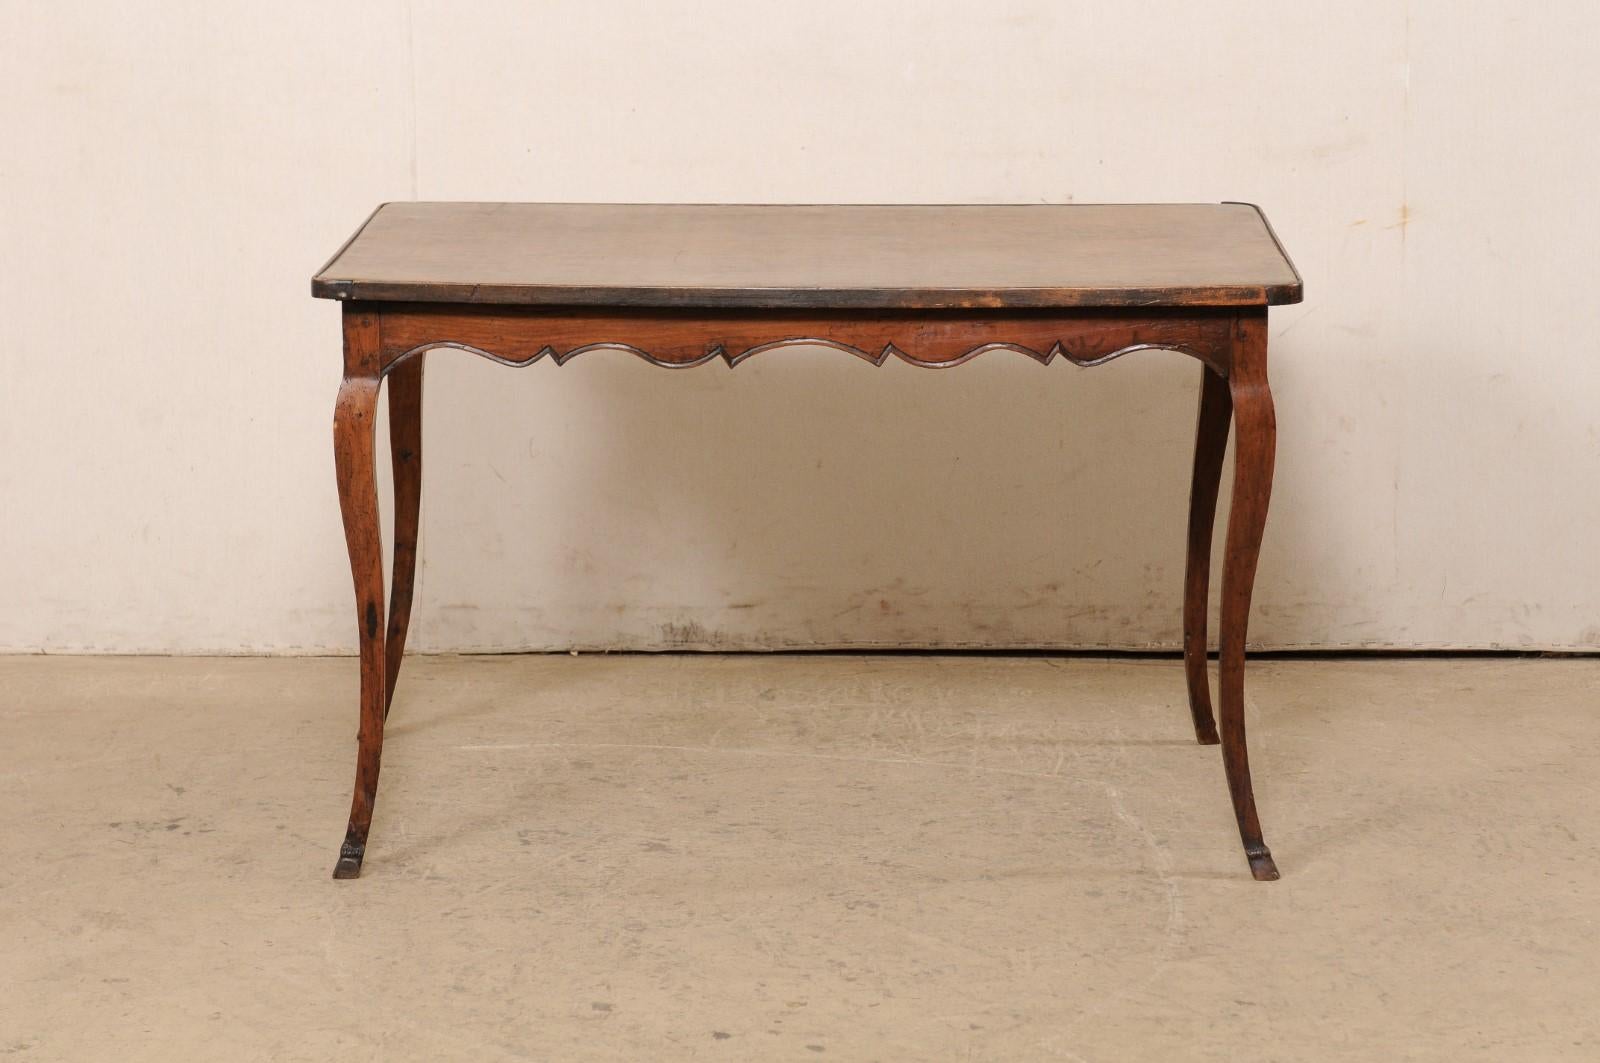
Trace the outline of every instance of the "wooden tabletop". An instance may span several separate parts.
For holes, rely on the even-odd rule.
[[[930,309],[934,308],[1247,306],[1299,302],[1302,281],[1258,208],[1247,204],[940,206],[811,206],[461,203],[403,202],[382,205],[312,281],[314,296],[350,300],[626,307]]]

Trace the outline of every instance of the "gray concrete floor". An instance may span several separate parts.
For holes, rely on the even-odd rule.
[[[1499,660],[1257,662],[1249,709],[1259,798],[1282,881],[1254,883],[1239,850],[1216,750],[1191,743],[1178,662],[948,657],[582,657],[413,658],[402,675],[364,878],[331,882],[353,765],[355,666],[352,660],[0,658],[0,1056],[18,1060],[676,1059],[1013,1060],[1600,1060],[1600,771],[1600,662]]]

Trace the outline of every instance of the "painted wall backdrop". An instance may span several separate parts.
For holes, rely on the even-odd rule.
[[[553,0],[109,4],[2,0],[0,16],[0,651],[345,652],[354,646],[354,613],[333,483],[330,422],[339,364],[338,307],[308,297],[308,278],[378,201],[415,198],[578,201],[1037,202],[1248,200],[1263,204],[1307,280],[1307,302],[1274,312],[1271,340],[1281,448],[1251,641],[1262,647],[1600,647],[1600,308],[1594,250],[1600,243],[1600,85],[1591,63],[1600,5],[1566,2],[1153,3],[714,1],[670,5]],[[429,359],[421,573],[412,644],[422,650],[893,645],[1177,647],[1183,528],[1198,366],[1158,353],[1087,371],[994,354],[953,372],[870,366],[829,350],[789,350],[741,366],[666,373],[619,353],[514,371],[446,352]]]

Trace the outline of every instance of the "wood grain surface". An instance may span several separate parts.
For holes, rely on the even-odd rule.
[[[482,203],[392,203],[383,205],[313,280],[313,295],[348,300],[628,307],[875,309],[1248,306],[1298,302],[1303,291],[1300,279],[1259,210],[1250,204],[927,206],[802,206]]]

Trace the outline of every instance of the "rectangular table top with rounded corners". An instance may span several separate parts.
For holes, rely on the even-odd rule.
[[[314,296],[356,301],[632,307],[878,309],[1237,307],[1293,303],[1302,299],[1302,281],[1259,209],[1249,204],[1000,205],[730,205],[399,202],[382,205],[312,281]]]

